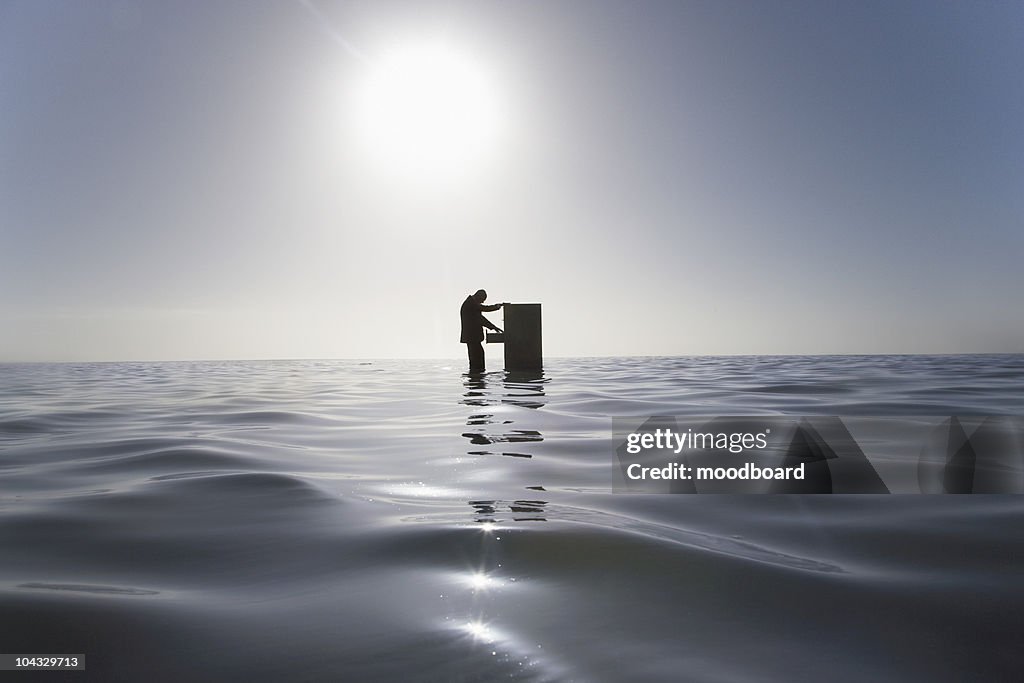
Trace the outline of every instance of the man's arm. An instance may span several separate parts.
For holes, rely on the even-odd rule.
[[[499,309],[504,305],[501,303],[490,305],[480,305],[481,311],[486,311],[491,312]],[[480,317],[486,327],[496,332],[501,332],[501,329],[494,325],[483,316],[481,315]]]

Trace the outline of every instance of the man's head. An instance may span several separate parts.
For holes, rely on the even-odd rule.
[[[479,288],[472,297],[479,303],[483,303],[487,298],[487,294],[485,290]]]

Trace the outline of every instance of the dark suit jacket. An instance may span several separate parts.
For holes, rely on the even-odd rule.
[[[477,303],[471,294],[463,303],[460,310],[461,322],[461,333],[460,342],[464,343],[471,342],[482,342],[484,338],[483,326],[493,330],[498,329],[481,314],[485,311],[494,311],[500,309],[502,304],[484,305]]]

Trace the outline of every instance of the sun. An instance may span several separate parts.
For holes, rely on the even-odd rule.
[[[369,160],[390,173],[420,180],[451,178],[474,172],[495,149],[502,126],[501,108],[493,76],[479,59],[445,42],[436,41],[407,44],[369,61],[355,92],[354,109],[357,138]]]

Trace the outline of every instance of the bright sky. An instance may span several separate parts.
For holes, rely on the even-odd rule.
[[[86,360],[345,357],[460,357],[458,308],[465,296],[483,286],[494,301],[543,302],[546,356],[1024,351],[1024,2],[619,1],[413,2],[174,2],[1,0],[0,25],[0,360]]]

